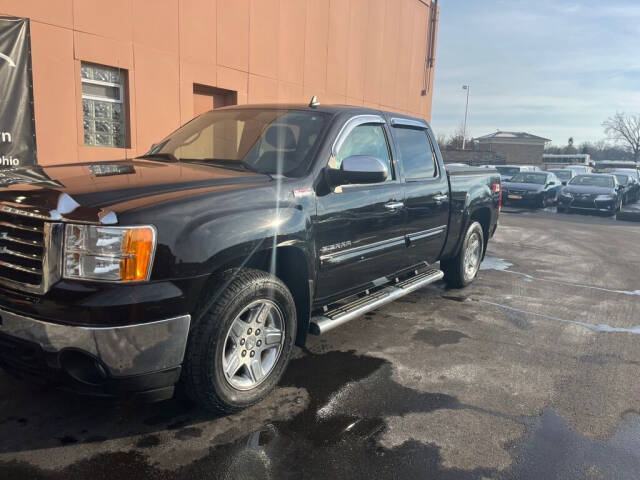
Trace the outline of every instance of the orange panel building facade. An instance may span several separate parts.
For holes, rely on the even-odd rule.
[[[106,160],[135,156],[196,115],[212,108],[230,104],[307,102],[315,94],[320,102],[360,105],[396,111],[430,119],[438,6],[422,0],[110,0],[0,0],[0,14],[30,18],[34,102],[38,160],[41,165]]]

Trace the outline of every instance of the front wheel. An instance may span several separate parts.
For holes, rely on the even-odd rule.
[[[292,352],[297,326],[295,303],[291,293],[281,281],[265,272],[251,269],[228,270],[220,279],[220,284],[229,284],[220,292],[212,292],[213,304],[192,329],[185,357],[182,382],[186,394],[196,403],[205,409],[222,413],[233,413],[259,402],[274,389],[286,368]]]
[[[444,279],[449,287],[460,288],[467,286],[475,279],[481,263],[484,247],[484,233],[482,227],[479,222],[475,221],[467,228],[460,252],[455,257],[441,262],[441,268],[444,273]]]

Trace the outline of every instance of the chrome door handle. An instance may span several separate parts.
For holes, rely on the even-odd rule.
[[[395,210],[404,207],[404,203],[402,202],[391,202],[384,205],[385,207],[386,208],[390,210]]]
[[[448,198],[448,195],[444,194],[439,194],[441,195],[436,195],[433,197],[437,204],[441,203]]]

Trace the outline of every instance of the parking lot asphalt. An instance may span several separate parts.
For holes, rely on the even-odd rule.
[[[215,418],[176,401],[150,405],[132,405],[90,400],[23,384],[0,372],[0,479],[121,479],[368,478],[637,479],[640,461],[640,225],[597,216],[556,214],[552,211],[506,210],[476,282],[464,290],[447,290],[441,283],[425,288],[320,337],[311,337],[305,350],[298,349],[281,386],[262,403],[234,416]]]

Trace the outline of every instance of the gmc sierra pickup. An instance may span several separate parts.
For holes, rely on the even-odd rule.
[[[311,105],[245,106],[218,109],[196,117],[137,158],[121,161],[61,165],[5,172],[0,190],[0,362],[11,374],[40,379],[84,394],[167,399],[178,385],[201,406],[230,413],[258,402],[276,386],[291,356],[294,344],[303,345],[308,333],[320,334],[441,278],[451,287],[462,287],[472,282],[497,223],[501,198],[499,175],[494,170],[465,168],[446,170],[430,127],[422,119],[360,107]]]

